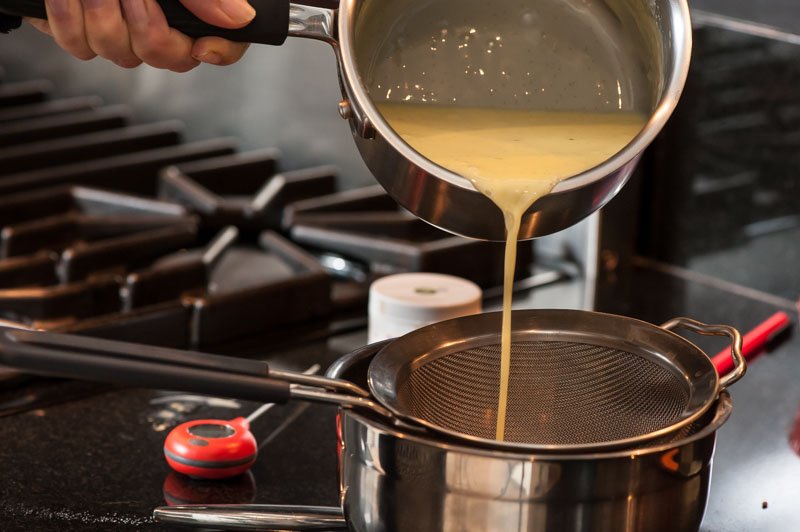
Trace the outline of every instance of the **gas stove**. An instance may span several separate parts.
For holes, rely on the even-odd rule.
[[[92,94],[55,99],[50,81],[0,82],[0,137],[18,142],[11,148],[0,142],[0,225],[4,226],[0,264],[0,318],[15,324],[263,359],[278,368],[302,371],[315,363],[325,366],[366,343],[366,296],[371,279],[392,272],[436,268],[473,279],[485,288],[487,310],[497,308],[496,274],[490,248],[455,241],[410,218],[376,187],[344,190],[342,175],[329,168],[283,169],[275,149],[238,152],[235,139],[216,139],[183,143],[183,127],[175,121],[136,124],[132,108],[107,104]],[[249,402],[30,377],[6,372],[0,386],[3,474],[0,483],[0,530],[165,530],[151,519],[155,506],[184,503],[248,503],[335,506],[339,502],[336,455],[335,408],[294,404],[270,410],[252,425],[261,453],[251,473],[229,481],[203,482],[172,473],[163,458],[164,437],[172,427],[190,418],[234,418],[254,411],[258,405]],[[615,250],[608,235],[601,239],[597,284],[561,264],[547,268],[538,247],[536,261],[528,248],[521,288],[514,303],[520,307],[581,307],[586,288],[595,289],[593,309],[627,314],[656,324],[681,315],[749,330],[779,309],[796,317],[794,283],[782,296],[757,290],[767,278],[753,273],[766,256],[797,254],[796,232],[775,232],[756,253],[746,253],[720,238],[714,269],[704,273]],[[710,498],[701,530],[800,530],[796,504],[800,441],[799,342],[796,335],[753,362],[746,377],[732,389],[735,412],[718,434]],[[613,201],[601,222],[618,239],[635,239],[628,199]],[[723,209],[753,210],[741,197],[711,186],[698,191],[718,196]],[[280,295],[287,283],[303,293],[302,309]],[[698,339],[698,346],[712,353],[724,346]],[[711,160],[715,170],[728,173],[731,161]],[[775,197],[789,203],[797,195],[783,194]],[[725,217],[739,224],[745,217]]]
[[[238,153],[234,139],[214,139],[184,144],[181,122],[136,123],[131,107],[106,104],[93,94],[54,100],[50,82],[39,80],[0,84],[0,268],[0,319],[5,326],[40,329],[267,359],[273,366],[301,370],[316,362],[325,367],[345,353],[366,343],[366,306],[370,282],[384,275],[410,271],[449,273],[470,279],[496,295],[502,282],[503,244],[462,239],[440,231],[408,215],[378,186],[344,190],[335,166],[282,169],[279,150],[268,148]],[[160,451],[166,433],[180,422],[199,416],[233,416],[257,406],[251,403],[139,390],[122,390],[99,384],[32,377],[7,370],[0,372],[0,414],[25,433],[27,421],[51,421],[52,408],[62,411],[57,418],[82,433],[78,439],[48,428],[49,437],[63,441],[59,453],[36,453],[25,469],[47,456],[66,465],[62,471],[70,478],[79,461],[105,464],[62,493],[118,492],[118,480],[134,490],[99,513],[68,503],[55,513],[24,498],[0,508],[1,529],[79,526],[86,528],[151,528],[150,509],[164,502],[248,502],[262,497],[266,485],[276,503],[289,474],[307,477],[305,500],[335,504],[335,461],[333,453],[333,408],[296,406],[267,413],[252,426],[263,451],[278,446],[283,454],[269,450],[269,482],[258,469],[230,482],[200,482],[167,470]],[[521,246],[518,264],[520,286],[528,288],[568,278],[567,269],[534,267],[532,246]],[[13,484],[35,482],[29,473],[6,471]],[[110,438],[108,445],[93,443],[101,426]],[[46,476],[54,475],[53,463],[37,467]],[[47,494],[50,509],[62,504]]]
[[[461,239],[434,228],[404,212],[379,186],[341,190],[339,172],[333,165],[283,170],[277,148],[238,152],[234,139],[220,138],[184,144],[181,122],[135,123],[133,109],[123,105],[107,105],[95,95],[52,99],[53,85],[44,79],[0,84],[0,242],[0,318],[5,325],[244,355],[246,344],[291,343],[364,326],[369,283],[382,275],[411,271],[446,273],[465,277],[490,290],[502,284],[503,244]],[[14,372],[2,371],[0,416],[71,398],[70,388],[86,392],[88,387],[25,378]],[[522,246],[518,262],[520,281],[532,274],[533,248]],[[553,271],[544,283],[562,279],[567,275]],[[29,401],[18,399],[21,383]]]

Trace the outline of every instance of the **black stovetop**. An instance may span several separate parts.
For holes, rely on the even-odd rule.
[[[253,430],[263,447],[251,475],[227,482],[199,482],[171,473],[162,456],[163,439],[170,427],[184,419],[245,415],[255,408],[255,404],[196,406],[181,401],[153,403],[167,393],[119,388],[92,397],[0,419],[0,452],[4,471],[0,481],[0,521],[4,530],[125,529],[162,529],[150,519],[153,507],[172,502],[336,505],[337,501],[334,408],[297,405],[274,408],[254,423]],[[754,360],[746,377],[733,387],[734,415],[719,432],[710,500],[703,527],[704,531],[733,530],[783,531],[800,529],[797,496],[800,491],[800,390],[800,339],[788,337],[772,351]],[[638,297],[630,302],[628,314],[658,323],[677,315],[687,315],[709,322],[727,322],[747,331],[777,310],[784,310],[796,318],[791,302],[763,301],[716,286],[706,278],[685,279],[642,262],[635,272]],[[364,344],[366,334],[359,330],[277,349],[268,337],[238,352],[260,353],[281,367],[303,370],[313,363],[328,364],[344,353]],[[516,301],[518,307],[568,301],[564,295],[579,289],[575,280],[523,295]],[[700,339],[697,343],[712,353],[725,346]],[[611,303],[598,301],[598,311]]]
[[[255,421],[251,428],[262,446],[259,458],[251,474],[232,481],[197,482],[171,471],[162,457],[163,440],[171,428],[183,420],[209,417],[227,419],[251,413],[258,406],[244,401],[237,405],[205,406],[185,400],[153,404],[154,400],[175,394],[148,390],[118,389],[83,399],[0,419],[0,432],[4,435],[0,450],[4,465],[0,489],[0,530],[127,529],[159,529],[151,520],[152,509],[166,501],[243,503],[247,501],[336,505],[337,499],[334,416],[334,408],[299,404],[272,409]],[[285,349],[268,357],[277,366],[302,370],[314,363],[329,364],[347,348],[337,348],[334,344],[355,345],[363,342],[362,334],[328,341],[310,342],[297,348]],[[260,350],[265,353],[272,351],[267,340]],[[179,416],[170,420],[165,414]]]
[[[228,482],[197,482],[171,472],[162,456],[163,441],[170,428],[185,420],[211,417],[230,418],[251,413],[257,405],[248,402],[201,404],[166,392],[111,388],[85,383],[40,380],[16,392],[0,394],[0,404],[26,403],[31,393],[55,401],[69,393],[69,400],[0,418],[0,530],[164,530],[150,518],[154,507],[169,503],[260,503],[334,506],[338,501],[334,425],[335,411],[332,407],[293,405],[274,408],[256,421],[251,428],[263,447],[251,474]],[[800,339],[797,333],[754,361],[744,379],[733,386],[734,413],[718,436],[710,498],[702,531],[800,531]],[[797,276],[794,258],[800,256],[797,228],[778,231],[741,246],[711,228],[707,208],[699,205],[700,220],[690,229],[705,238],[692,252],[691,271],[639,259],[624,296],[605,286],[594,310],[622,313],[658,324],[681,314],[709,323],[729,323],[746,332],[779,309],[788,313],[797,324]],[[26,129],[28,135],[53,135],[67,127],[80,128],[82,141],[70,144],[51,140],[35,150],[0,159],[28,166],[42,150],[56,148],[67,170],[28,173],[0,188],[7,193],[18,192],[21,178],[42,183],[63,183],[78,175],[85,186],[101,186],[113,174],[128,192],[153,194],[159,168],[170,161],[184,174],[197,178],[198,167],[179,163],[214,156],[220,162],[253,169],[252,155],[237,156],[229,138],[181,146],[175,123],[125,128],[129,112],[114,106],[79,113],[76,109],[93,109],[102,103],[92,98],[57,102],[82,116]],[[207,349],[232,355],[245,355],[269,359],[276,367],[303,370],[315,362],[324,366],[367,341],[362,316],[352,321],[331,324],[326,317],[316,325],[266,333],[260,338],[249,336],[245,342]],[[515,307],[580,307],[583,281],[574,279],[519,295]],[[756,194],[734,195],[735,202],[718,205],[723,219],[745,224]],[[242,209],[238,199],[232,204],[212,202],[217,210],[202,215],[202,223],[217,229]],[[90,146],[107,160],[97,167],[76,169],[73,158]],[[306,244],[330,235],[304,229],[288,236]],[[327,208],[316,201],[292,215],[324,216]],[[49,86],[34,83],[25,87],[27,97],[42,100]],[[721,342],[690,338],[712,354],[724,347]],[[133,139],[145,158],[117,154]],[[799,214],[796,190],[776,197],[792,204],[792,214]],[[791,163],[780,163],[788,184],[798,182]],[[213,169],[206,167],[199,172],[214,194]],[[264,225],[280,230],[281,219],[265,213]],[[367,252],[344,239],[338,252]],[[342,299],[356,301],[363,315],[363,290]],[[121,129],[116,137],[91,132]],[[709,36],[701,32],[695,35],[698,46]],[[670,224],[662,224],[670,234],[678,234]],[[762,80],[756,76],[741,76],[744,81]],[[267,165],[269,153],[257,155]],[[665,182],[673,189],[675,174]],[[309,182],[302,176],[294,176],[300,184]],[[186,334],[175,334],[186,344]]]

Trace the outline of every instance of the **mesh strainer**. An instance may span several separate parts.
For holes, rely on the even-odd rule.
[[[728,391],[721,391],[714,406],[693,422],[674,432],[644,442],[642,446],[624,449],[623,452],[636,449],[645,449],[682,441],[702,431],[707,430],[713,425],[715,431],[729,417],[732,405],[732,400]],[[380,342],[362,347],[336,360],[327,370],[325,375],[330,378],[347,380],[358,386],[368,388],[368,373],[369,365],[376,355],[390,340],[385,340]],[[728,371],[722,372],[715,361],[718,373],[725,375]],[[746,341],[743,337],[744,347],[743,355],[747,348]],[[591,456],[583,454],[569,456]],[[621,450],[612,451],[612,454]],[[447,443],[447,439],[441,443]],[[431,437],[425,440],[430,441]]]
[[[368,372],[371,394],[351,382],[270,369],[262,362],[82,337],[32,331],[4,331],[0,336],[0,363],[38,373],[227,396],[282,403],[292,398],[367,409],[410,428],[427,428],[445,435],[484,446],[525,451],[566,452],[597,450],[638,445],[679,432],[702,416],[712,405],[721,391],[745,374],[741,335],[732,327],[703,324],[681,317],[659,327],[625,317],[580,311],[534,310],[513,313],[511,378],[506,423],[506,441],[494,441],[499,384],[500,313],[463,317],[422,328],[389,343],[371,361]],[[735,370],[720,380],[709,357],[697,347],[669,330],[680,327],[702,334],[730,336]]]
[[[745,369],[739,333],[733,327],[705,325],[685,318],[675,319],[660,327],[625,317],[580,311],[540,310],[513,313],[512,353],[505,442],[494,441],[499,385],[500,350],[499,344],[500,314],[484,314],[443,322],[416,331],[388,344],[370,364],[369,381],[374,397],[396,415],[452,436],[496,447],[541,451],[585,451],[635,445],[679,430],[698,419],[711,407],[719,392],[743,376]],[[731,337],[735,371],[720,380],[710,359],[702,350],[669,330],[680,327],[706,335],[723,335]]]

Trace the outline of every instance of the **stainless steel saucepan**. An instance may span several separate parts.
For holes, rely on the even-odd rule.
[[[704,325],[682,317],[659,327],[626,317],[575,310],[531,310],[515,312],[505,441],[494,440],[499,384],[500,313],[481,314],[454,319],[421,328],[389,343],[372,359],[369,370],[369,392],[348,381],[271,370],[262,362],[52,333],[7,330],[0,333],[0,362],[8,366],[44,374],[237,397],[266,402],[285,403],[289,398],[338,404],[374,414],[409,431],[428,431],[461,443],[499,450],[572,453],[632,447],[675,433],[705,415],[721,392],[745,373],[741,336],[733,327]],[[681,327],[703,334],[730,337],[735,371],[720,379],[708,355],[670,329]]]
[[[723,392],[710,411],[679,434],[635,448],[608,452],[564,454],[498,452],[460,445],[397,430],[378,419],[355,411],[340,411],[340,494],[348,529],[359,532],[416,530],[421,532],[462,531],[500,531],[685,532],[699,530],[708,497],[716,432],[727,420],[733,408],[729,393]],[[329,375],[359,383],[358,355],[335,366]]]
[[[422,89],[418,82],[401,76],[403,69],[419,71],[419,64],[404,64],[389,47],[423,48],[435,51],[457,36],[444,33],[429,36],[430,42],[405,42],[404,30],[432,22],[433,12],[447,26],[470,28],[464,38],[473,33],[472,50],[485,46],[487,64],[497,64],[503,43],[494,41],[512,24],[524,33],[527,24],[532,28],[524,37],[528,48],[506,42],[505,57],[523,61],[551,52],[562,44],[551,43],[561,16],[597,19],[597,35],[611,41],[605,54],[612,59],[625,51],[634,53],[634,61],[628,70],[617,68],[610,77],[578,84],[599,92],[603,105],[612,105],[614,110],[636,110],[650,117],[642,131],[623,149],[604,163],[558,184],[552,192],[535,202],[522,221],[519,238],[524,240],[560,231],[580,221],[610,200],[628,180],[641,154],[663,127],[677,103],[687,75],[691,45],[691,28],[686,0],[597,0],[593,2],[575,2],[530,0],[342,0],[336,11],[299,5],[283,0],[250,0],[258,14],[252,23],[241,30],[224,30],[201,23],[176,0],[158,0],[172,26],[193,37],[216,35],[240,41],[278,45],[289,35],[329,42],[336,53],[343,99],[339,103],[339,113],[351,123],[354,139],[366,164],[392,197],[418,217],[449,232],[479,239],[504,240],[506,231],[501,213],[491,201],[477,191],[470,181],[423,157],[402,140],[381,115],[375,103],[396,97],[400,89]],[[561,98],[575,92],[576,78],[558,73],[574,67],[576,76],[597,62],[585,59],[578,48],[575,56],[556,56],[548,63],[536,64],[541,71],[516,74],[544,80],[533,88],[513,94],[517,106],[538,110],[557,110]],[[449,91],[448,101],[456,100],[462,87],[475,86],[476,82],[451,76],[446,65],[420,72],[430,86]],[[46,18],[43,0],[0,0],[0,13]],[[392,63],[397,72],[395,96],[372,73],[378,63]],[[499,93],[511,74],[503,71],[484,92]],[[569,45],[585,36],[585,31],[564,32]],[[478,99],[473,105],[506,106],[507,102]],[[639,76],[643,87],[628,87],[628,78]],[[597,47],[596,42],[580,42],[585,50]],[[583,102],[588,96],[575,93],[575,102]],[[402,50],[410,63],[416,61],[415,56]],[[615,49],[613,39],[628,41]],[[565,105],[565,110],[586,110]],[[417,100],[427,101],[422,92]]]
[[[536,454],[490,451],[398,430],[378,417],[348,409],[339,410],[339,471],[341,508],[268,505],[195,505],[157,508],[154,513],[156,520],[170,524],[214,529],[257,530],[322,530],[347,529],[356,532],[433,532],[454,531],[473,532],[581,531],[604,532],[687,532],[699,529],[708,497],[716,432],[728,419],[733,408],[729,393],[723,392],[710,412],[678,434],[641,447],[604,453],[572,454]],[[372,345],[344,356],[328,370],[327,376],[366,386],[370,362],[382,345]]]

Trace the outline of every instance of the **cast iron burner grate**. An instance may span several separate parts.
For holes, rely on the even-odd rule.
[[[52,84],[42,81],[3,84],[0,88],[0,229],[0,318],[20,326],[72,332],[179,347],[206,347],[330,315],[332,281],[317,261],[278,233],[263,230],[279,226],[281,206],[294,200],[335,191],[336,171],[329,167],[276,174],[279,153],[271,149],[237,155],[231,138],[182,144],[183,124],[173,121],[132,125],[132,112],[127,106],[107,106],[95,95],[52,100]],[[193,202],[156,200],[160,172],[167,167],[177,171],[180,182],[184,171],[217,193],[244,197],[252,192],[263,210],[239,198],[220,200],[223,210],[238,207],[237,216],[218,216]]]
[[[343,327],[363,327],[370,281],[384,274],[407,271],[433,271],[466,277],[485,287],[501,284],[503,246],[455,237],[412,218],[378,187],[339,192],[337,168],[326,166],[287,170],[280,167],[280,152],[272,148],[237,154],[235,139],[221,138],[184,143],[181,122],[135,123],[129,106],[108,104],[95,95],[54,98],[52,83],[43,80],[0,85],[0,319],[15,325],[177,347],[237,352],[237,346],[292,341],[327,335]],[[531,246],[521,247],[518,271],[526,276],[532,261]]]
[[[372,274],[387,274],[409,271],[420,271],[451,274],[469,279],[485,288],[502,285],[503,275],[504,244],[467,239],[452,235],[427,224],[399,207],[379,185],[356,190],[343,192],[296,202],[285,210],[283,221],[293,240],[316,250],[322,259],[339,256],[340,262],[357,261],[367,265]],[[518,277],[527,277],[533,261],[533,249],[531,244],[519,246],[516,272]]]

